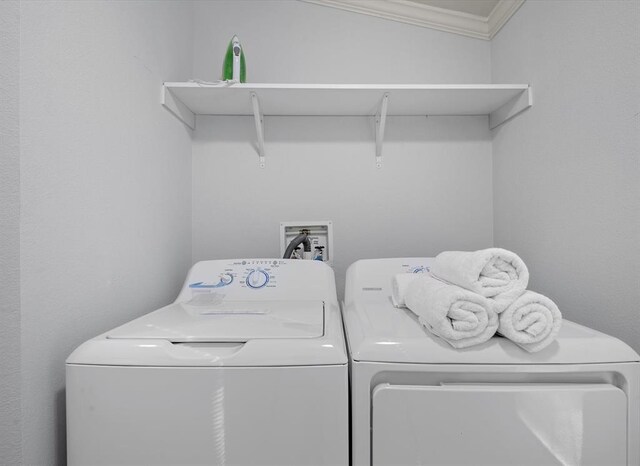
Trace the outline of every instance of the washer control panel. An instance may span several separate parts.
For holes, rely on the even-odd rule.
[[[240,266],[241,274],[239,286],[254,290],[259,290],[265,288],[275,288],[278,282],[277,278],[280,267],[284,264],[284,260],[258,260],[244,260],[233,264],[236,266]]]
[[[239,259],[226,261],[220,260],[199,262],[192,268],[182,292],[187,291],[189,296],[199,293],[220,293],[225,295],[226,299],[247,299],[258,296],[273,298],[279,295],[286,295],[288,299],[312,299],[311,296],[326,292],[321,287],[335,288],[333,273],[330,267],[318,261],[282,259]]]
[[[284,264],[285,260],[242,260],[226,264],[224,269],[214,277],[205,281],[195,281],[188,284],[189,288],[193,290],[210,290],[224,288],[234,284],[238,286],[256,290],[266,287],[274,287],[278,284],[276,276],[278,268]]]

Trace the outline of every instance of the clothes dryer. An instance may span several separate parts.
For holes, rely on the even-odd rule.
[[[481,345],[460,350],[455,349],[423,328],[411,311],[393,307],[390,296],[392,277],[399,272],[420,273],[429,271],[432,258],[359,260],[348,268],[343,313],[351,366],[352,462],[353,466],[376,465],[636,465],[640,464],[640,356],[622,341],[586,327],[565,320],[556,341],[540,352],[530,354],[505,338],[495,337]]]

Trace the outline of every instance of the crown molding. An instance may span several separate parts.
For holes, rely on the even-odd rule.
[[[487,17],[436,7],[406,0],[301,0],[301,1],[368,15],[390,20],[443,31],[485,40],[490,40],[526,0],[501,0]]]
[[[524,4],[525,0],[500,0],[494,8],[487,18],[489,35],[489,39],[493,38],[522,5]]]

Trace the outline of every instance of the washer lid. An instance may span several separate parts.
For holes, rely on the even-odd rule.
[[[175,303],[148,314],[110,331],[106,336],[110,339],[164,339],[175,343],[194,342],[244,342],[255,339],[317,338],[324,334],[324,303],[320,301],[228,301],[210,302],[192,300],[184,303]]]

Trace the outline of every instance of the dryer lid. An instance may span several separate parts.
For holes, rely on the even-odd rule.
[[[210,302],[191,300],[183,303],[175,303],[150,313],[108,332],[106,336],[110,339],[164,339],[175,343],[194,342],[244,342],[255,339],[317,338],[324,334],[324,303],[320,301],[229,301]]]
[[[529,353],[505,338],[495,337],[482,344],[462,349],[455,349],[443,340],[433,335],[420,324],[416,315],[407,309],[396,309],[391,302],[391,284],[394,274],[411,272],[416,273],[428,271],[433,262],[433,258],[423,257],[362,260],[356,262],[348,268],[345,290],[344,323],[351,357],[357,361],[433,364],[575,364],[638,362],[640,357],[632,348],[618,339],[569,321],[565,319],[555,342],[537,353]]]
[[[618,339],[567,320],[564,320],[556,340],[540,352],[529,353],[505,338],[497,336],[482,344],[463,349],[455,349],[441,339],[433,335],[420,324],[417,317],[407,309],[398,309],[393,306],[388,296],[378,293],[380,299],[370,299],[353,302],[346,306],[344,313],[345,324],[352,358],[357,361],[435,364],[575,364],[637,362],[640,358],[636,352],[623,342]]]

